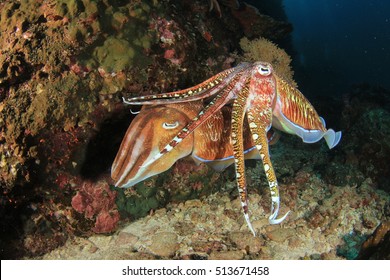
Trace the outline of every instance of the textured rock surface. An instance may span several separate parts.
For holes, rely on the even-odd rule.
[[[63,247],[56,249],[41,258],[46,259],[120,259],[124,258],[137,259],[161,258],[166,259],[330,259],[342,259],[346,257],[338,254],[339,248],[345,246],[346,237],[353,235],[370,236],[381,221],[388,219],[386,212],[389,202],[389,195],[375,189],[368,179],[359,188],[348,186],[341,187],[328,185],[317,177],[307,176],[307,181],[303,183],[300,174],[288,184],[282,184],[282,213],[288,210],[292,211],[287,220],[280,225],[269,225],[267,219],[269,212],[269,194],[266,187],[260,187],[261,196],[251,187],[250,196],[250,214],[257,236],[253,237],[249,231],[242,216],[239,200],[226,193],[217,193],[201,199],[187,201],[183,203],[172,203],[148,216],[131,223],[124,224],[118,232],[110,236],[92,236],[88,238],[76,238],[67,242]],[[295,203],[291,205],[288,189],[290,185],[295,185],[297,194]],[[362,216],[370,217],[372,224],[363,222]]]

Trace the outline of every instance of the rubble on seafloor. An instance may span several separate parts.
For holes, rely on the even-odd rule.
[[[304,171],[300,171],[290,182],[281,184],[282,207],[281,212],[292,211],[286,221],[279,225],[269,225],[268,221],[270,197],[263,184],[261,195],[250,190],[249,198],[251,219],[258,236],[254,237],[249,230],[242,215],[239,199],[233,199],[229,192],[217,193],[201,198],[178,203],[171,203],[147,216],[136,221],[122,225],[118,231],[110,236],[94,235],[88,238],[76,237],[67,241],[65,245],[43,256],[42,259],[343,259],[347,257],[339,253],[346,248],[345,237],[359,235],[365,240],[386,217],[385,210],[389,202],[389,196],[373,188],[371,180],[367,179],[359,186],[331,186],[313,174],[312,168],[308,167]],[[231,189],[235,189],[234,182],[231,182]],[[363,241],[355,246],[359,248]]]

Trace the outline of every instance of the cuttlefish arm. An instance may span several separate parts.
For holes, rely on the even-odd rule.
[[[276,128],[287,133],[298,135],[305,143],[313,143],[318,141],[323,138],[325,139],[327,144],[330,149],[336,146],[340,141],[342,134],[341,132],[336,132],[332,129],[326,129],[325,121],[318,114],[311,104],[298,89],[292,86],[277,76],[275,75],[277,93],[277,97],[275,105],[273,109],[273,116],[272,125]]]
[[[177,103],[188,102],[204,99],[211,97],[216,95],[223,90],[239,75],[249,67],[249,63],[243,62],[237,66],[223,71],[215,75],[201,83],[192,87],[182,90],[164,93],[128,98],[123,98],[123,103],[130,105],[157,105]]]

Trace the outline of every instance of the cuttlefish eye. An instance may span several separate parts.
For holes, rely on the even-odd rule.
[[[169,123],[165,122],[162,124],[162,126],[164,129],[168,129],[168,130],[177,128],[179,126],[179,122],[177,121],[173,123]]]
[[[270,67],[269,67],[265,65],[261,65],[259,68],[259,70],[258,70],[261,75],[263,76],[267,76],[271,74],[271,70]]]

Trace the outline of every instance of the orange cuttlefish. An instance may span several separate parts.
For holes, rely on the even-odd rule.
[[[161,105],[144,106],[131,123],[126,133],[112,167],[112,176],[118,186],[128,188],[152,176],[168,170],[177,160],[189,156],[198,164],[205,163],[217,171],[221,171],[233,163],[233,149],[230,142],[231,128],[230,124],[232,107],[225,106],[199,126],[193,133],[188,135],[168,156],[159,158],[152,164],[144,164],[157,155],[164,146],[194,118],[203,107],[203,101],[192,101],[194,102],[177,103]],[[255,145],[250,135],[248,123],[244,122],[244,149],[245,159],[260,159],[255,149]],[[269,130],[267,137],[270,144],[276,143],[280,135]]]
[[[141,133],[142,127],[138,128],[137,133],[128,130],[112,167],[112,176],[118,187],[129,187],[146,178],[141,176],[137,179],[132,166],[136,166],[152,175],[164,171],[163,165],[167,162],[170,167],[184,148],[185,143],[191,142],[192,137],[197,137],[197,130],[203,127],[205,123],[212,126],[229,125],[228,131],[230,135],[220,134],[221,140],[227,146],[231,146],[232,152],[226,159],[232,161],[219,164],[228,165],[234,161],[238,189],[244,216],[248,226],[255,236],[254,230],[249,219],[244,161],[248,156],[253,157],[254,153],[261,159],[269,185],[272,201],[269,222],[274,225],[283,221],[289,212],[278,219],[280,203],[278,182],[270,159],[267,134],[272,126],[284,132],[297,135],[306,143],[314,143],[324,138],[330,149],[336,146],[341,138],[341,132],[336,132],[331,129],[326,129],[325,122],[317,113],[314,108],[298,89],[294,87],[276,75],[270,63],[260,62],[249,63],[245,62],[233,68],[225,70],[197,85],[183,90],[167,93],[124,99],[125,104],[136,105],[170,105],[166,109],[177,103],[190,102],[201,100],[205,101],[206,106],[194,106],[194,112],[186,115],[193,119],[186,119],[186,125],[180,125],[180,119],[165,121],[160,124],[166,131],[172,130],[164,135],[158,135],[159,141],[154,142],[154,132],[159,133],[158,115],[155,113],[156,122],[144,123],[143,128],[153,124],[154,128],[144,130],[150,134]],[[222,116],[227,104],[231,104],[230,121],[213,121],[213,117]],[[209,142],[202,146],[202,139],[195,139],[198,151],[213,153],[213,148],[209,146]],[[225,159],[225,157],[216,157],[211,161]],[[193,109],[187,105],[186,112]],[[244,123],[249,124],[246,132]],[[143,155],[144,145],[147,151]],[[133,157],[133,153],[138,155]],[[159,159],[163,157],[164,161]]]

